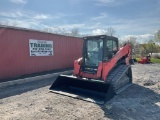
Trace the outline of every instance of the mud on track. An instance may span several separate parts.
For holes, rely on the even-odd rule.
[[[48,79],[44,81],[38,81],[27,83],[21,85],[11,86],[0,90],[0,120],[41,120],[39,119],[48,120],[54,120],[58,119],[63,120],[77,120],[81,119],[90,120],[105,120],[109,119],[122,120],[160,120],[160,65],[156,64],[148,64],[144,65],[138,64],[132,65],[133,81],[133,85],[132,85],[124,91],[122,92],[104,105],[99,105],[75,99],[69,97],[51,93],[48,90],[55,78],[51,79]]]

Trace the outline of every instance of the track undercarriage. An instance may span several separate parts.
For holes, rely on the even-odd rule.
[[[78,78],[74,76],[62,75],[60,75],[52,85],[50,88],[50,91],[56,93],[61,94],[79,99],[96,103],[101,104],[103,104],[114,97],[114,95],[119,93],[128,87],[132,83],[132,79],[131,66],[129,65],[119,65],[107,78],[107,82],[104,82],[100,80],[89,79],[85,80],[87,79]]]

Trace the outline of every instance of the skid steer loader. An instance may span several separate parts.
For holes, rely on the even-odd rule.
[[[78,58],[80,59],[74,61],[74,71],[73,75],[59,75],[50,88],[50,91],[56,93],[88,101],[100,104],[104,104],[107,101],[111,99],[117,94],[122,91],[130,85],[131,85],[132,81],[132,72],[131,67],[129,62],[130,60],[131,47],[129,44],[122,47],[123,48],[118,48],[118,38],[110,36],[103,35],[100,35],[96,36],[88,36],[83,38],[84,42],[83,43],[83,53],[82,58]]]

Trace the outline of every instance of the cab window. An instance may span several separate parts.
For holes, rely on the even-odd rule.
[[[106,45],[109,51],[117,51],[117,45],[116,41],[112,40],[107,40],[107,44]]]

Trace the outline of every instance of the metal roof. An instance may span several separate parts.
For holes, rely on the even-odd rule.
[[[63,35],[49,32],[45,31],[32,29],[20,27],[15,26],[1,25],[0,24],[0,28],[13,29],[18,30],[29,31],[33,32],[31,31],[36,32],[38,32],[50,34],[62,36],[66,36],[78,38],[82,38],[83,37],[78,37],[67,35]]]

